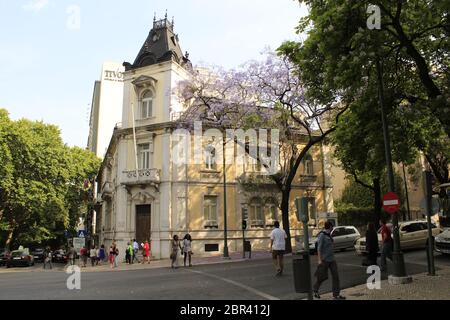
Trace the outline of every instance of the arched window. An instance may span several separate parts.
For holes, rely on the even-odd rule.
[[[150,91],[146,91],[144,95],[142,97],[140,113],[141,119],[144,119],[152,117],[152,109],[153,93]]]
[[[249,213],[250,215],[251,225],[256,226],[264,226],[264,219],[262,202],[260,198],[259,197],[255,197],[251,199],[249,207],[250,211]]]
[[[268,219],[272,221],[273,222],[277,220],[278,220],[278,207],[275,200],[276,199],[270,198],[266,200],[267,215]]]

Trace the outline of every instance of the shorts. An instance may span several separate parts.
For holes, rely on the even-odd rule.
[[[283,250],[272,250],[272,256],[274,260],[275,258],[276,260],[277,256],[283,257],[285,251]]]

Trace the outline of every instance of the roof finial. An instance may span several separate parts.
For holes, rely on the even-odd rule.
[[[156,12],[154,12],[154,17],[153,22],[155,25],[156,21]]]
[[[172,23],[172,29],[174,29],[174,16],[172,16],[172,20],[171,25]]]
[[[165,20],[167,20],[167,10],[166,8],[165,16]]]

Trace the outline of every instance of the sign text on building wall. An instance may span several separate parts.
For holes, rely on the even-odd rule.
[[[104,80],[109,81],[123,82],[123,72],[122,72],[118,70],[115,71],[111,70],[105,70],[104,73]]]

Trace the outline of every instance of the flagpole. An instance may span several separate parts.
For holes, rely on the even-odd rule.
[[[133,137],[134,144],[135,158],[135,164],[136,178],[139,179],[138,168],[138,163],[137,146],[136,137],[135,120],[134,109],[134,105],[135,104],[131,103],[132,115],[132,119]]]

